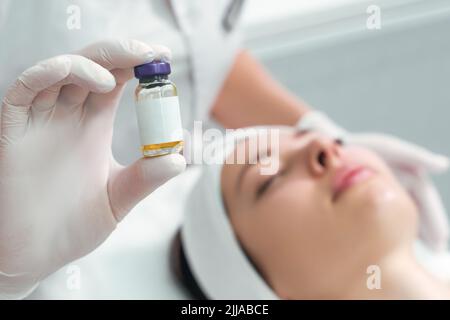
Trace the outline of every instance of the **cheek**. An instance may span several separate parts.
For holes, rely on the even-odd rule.
[[[330,206],[330,202],[325,197],[324,191],[320,189],[320,185],[314,181],[306,179],[293,179],[277,186],[272,194],[270,200],[270,205],[276,205],[281,209],[277,211],[288,219],[288,218],[299,221],[308,219],[319,216],[318,214],[324,211]]]
[[[340,225],[340,229],[344,230],[347,236],[347,240],[354,243],[363,243],[366,248],[370,248],[372,253],[379,252],[383,252],[391,248],[411,241],[415,236],[417,221],[417,214],[415,206],[411,199],[401,187],[395,182],[386,177],[379,177],[373,179],[365,185],[356,189],[352,192],[336,206],[337,215],[341,216]],[[356,251],[362,248],[355,248]]]
[[[362,185],[358,186],[344,197],[337,205],[338,211],[355,211],[355,213],[360,215],[396,211],[410,209],[412,202],[410,198],[393,174],[391,170],[379,156],[367,149],[358,147],[351,146],[347,148],[347,154],[363,163],[377,172],[376,176]]]
[[[271,194],[255,208],[254,213],[253,220],[247,223],[249,229],[253,229],[260,239],[263,246],[271,246],[275,250],[282,250],[287,252],[293,246],[298,250],[300,244],[308,244],[314,239],[322,238],[323,234],[329,234],[332,226],[332,209],[331,204],[320,191],[317,184],[306,180],[304,181],[300,180],[298,181],[282,184],[273,189]]]
[[[381,214],[386,214],[390,212],[397,213],[401,209],[407,209],[412,203],[410,198],[405,191],[392,177],[381,174],[377,174],[377,176],[373,177],[369,180],[362,183],[362,185],[356,186],[341,198],[336,205],[337,210],[344,214],[366,215]]]
[[[239,230],[239,236],[242,242],[257,264],[264,272],[278,279],[285,277],[298,277],[302,273],[307,278],[340,260],[339,250],[337,246],[343,233],[338,227],[337,218],[330,202],[316,185],[301,182],[288,184],[279,187],[249,215],[246,215],[245,229]]]

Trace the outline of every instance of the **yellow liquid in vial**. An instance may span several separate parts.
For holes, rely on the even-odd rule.
[[[153,157],[165,155],[173,153],[178,153],[182,150],[183,146],[183,141],[175,141],[171,142],[157,144],[145,145],[141,146],[142,153],[144,157]]]

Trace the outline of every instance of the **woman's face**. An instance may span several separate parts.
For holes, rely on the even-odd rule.
[[[352,283],[366,285],[368,266],[376,264],[388,255],[411,245],[416,233],[416,209],[411,199],[382,160],[369,150],[358,147],[341,145],[337,142],[315,133],[303,132],[285,132],[280,134],[279,147],[279,168],[276,174],[262,176],[259,164],[225,164],[222,171],[222,188],[225,205],[235,232],[241,244],[268,283],[281,298],[290,299],[313,298],[340,298]],[[246,140],[241,146],[248,148]]]

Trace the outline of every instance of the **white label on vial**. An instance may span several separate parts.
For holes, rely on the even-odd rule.
[[[181,120],[178,97],[177,96],[165,97],[157,99],[149,99],[136,102],[136,107],[138,123],[139,128],[141,145],[150,145],[183,140],[183,136]]]

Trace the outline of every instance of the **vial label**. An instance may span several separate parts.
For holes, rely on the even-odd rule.
[[[183,140],[183,136],[178,96],[173,96],[156,99],[141,100],[136,103],[136,107],[141,145],[143,146]]]

